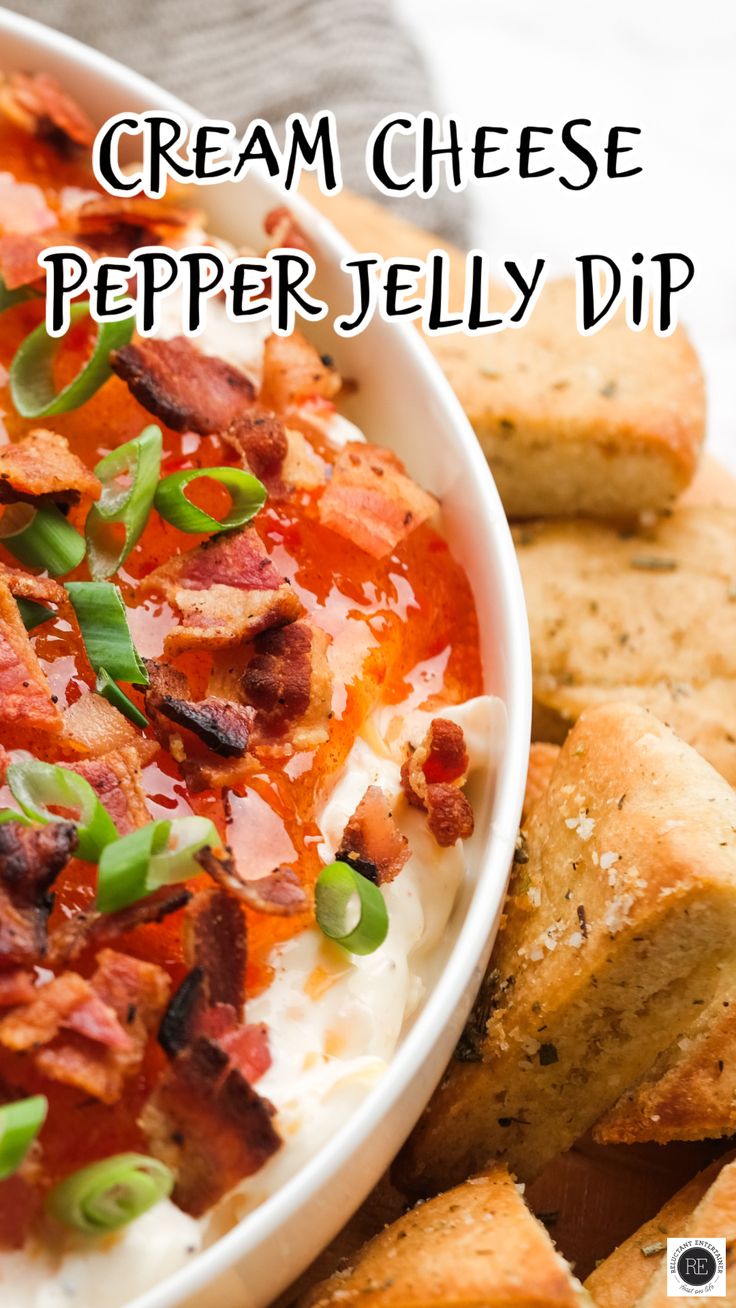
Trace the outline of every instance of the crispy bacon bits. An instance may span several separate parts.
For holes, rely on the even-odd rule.
[[[407,535],[437,511],[437,501],[408,477],[400,461],[392,452],[374,446],[350,443],[344,447],[335,464],[332,478],[322,496],[319,505],[319,518],[323,524],[352,542],[374,558],[382,558],[391,553]]]
[[[216,881],[239,898],[242,902],[255,911],[271,915],[290,916],[305,912],[309,905],[309,899],[296,873],[290,867],[280,866],[266,876],[250,880],[241,877],[231,856],[219,857],[206,847],[196,857],[205,871]]]
[[[301,621],[281,629],[264,633],[254,642],[255,652],[244,673],[242,684],[246,701],[256,709],[255,725],[257,741],[274,743],[285,738],[296,749],[311,749],[327,740],[332,696],[332,679],[327,658],[328,637],[324,631],[307,621]]]
[[[246,375],[221,359],[203,353],[185,337],[178,336],[169,340],[145,339],[112,352],[110,362],[113,369],[126,383],[139,403],[175,431],[193,431],[203,435],[226,429],[255,398],[254,386]]]
[[[416,807],[424,809],[428,815],[428,826],[440,847],[449,847],[459,839],[470,838],[474,829],[474,818],[472,808],[461,788],[466,781],[469,762],[462,727],[446,719],[438,718],[432,720],[429,730],[422,744],[408,756],[402,767],[402,786],[409,802]]]
[[[289,209],[285,206],[277,206],[268,213],[264,220],[264,230],[271,239],[269,249],[290,248],[311,252],[311,244]]]
[[[151,820],[141,779],[141,760],[138,748],[134,745],[127,745],[118,750],[112,750],[98,757],[67,764],[84,777],[96,791],[121,835],[126,834]]]
[[[28,826],[18,822],[10,821],[0,825],[0,965],[32,963],[45,956],[47,945],[47,921],[51,906],[49,891],[54,882],[71,857],[77,843],[76,824],[69,822],[50,823],[44,827]]]
[[[2,726],[10,732],[27,732],[24,744],[28,742],[31,732],[46,737],[59,734],[62,728],[62,716],[52,698],[51,691],[24,626],[10,589],[5,580],[0,579],[0,703],[2,707]]]
[[[0,1044],[9,1049],[32,1054],[38,1070],[50,1079],[75,1087],[107,1104],[119,1101],[126,1080],[138,1072],[149,1036],[157,1025],[167,1001],[170,985],[167,974],[158,966],[106,948],[97,955],[97,967],[89,982],[74,972],[65,972],[37,990],[31,1001],[15,1009],[0,1021]]]
[[[272,335],[267,339],[264,349],[263,382],[259,400],[265,407],[271,406],[280,414],[309,397],[317,396],[331,400],[340,389],[341,383],[339,375],[334,368],[300,332],[296,331],[287,337]]]
[[[65,437],[53,431],[39,427],[17,442],[0,448],[0,503],[27,502],[32,504],[53,501],[68,505],[77,503],[83,494],[97,500],[101,492],[101,483],[71,451]]]
[[[254,407],[241,415],[222,435],[224,440],[233,447],[247,469],[266,485],[270,498],[278,498],[296,489],[309,490],[324,485],[327,474],[326,466],[302,432],[285,426],[276,414]]]
[[[273,1107],[255,1091],[224,1048],[205,1037],[199,1037],[172,1061],[141,1115],[140,1124],[152,1153],[173,1169],[178,1179],[172,1198],[184,1211],[199,1217],[238,1182],[260,1169],[282,1144],[273,1124]]]
[[[400,831],[394,820],[388,799],[381,787],[372,784],[367,790],[345,828],[336,859],[348,863],[364,876],[379,886],[391,881],[399,874],[409,857],[410,851],[407,839]]]
[[[167,654],[196,647],[214,649],[235,645],[273,627],[280,627],[297,620],[303,608],[290,586],[274,568],[255,529],[249,526],[232,532],[223,533],[155,569],[140,585],[139,594],[159,593],[181,614],[182,622],[167,634],[163,648]]]
[[[24,130],[50,141],[58,148],[65,151],[72,147],[92,147],[95,135],[94,126],[88,116],[53,77],[45,73],[28,74],[17,72],[5,79],[0,87],[0,109],[8,119]]]
[[[147,664],[151,683],[145,695],[146,711],[164,744],[168,744],[171,736],[170,728],[161,722],[162,718],[195,734],[204,745],[222,757],[241,757],[246,753],[255,716],[252,708],[214,696],[195,702],[189,698],[189,684],[185,675],[173,667],[150,659]]]
[[[66,964],[81,954],[90,946],[97,947],[114,942],[143,926],[154,925],[186,906],[192,898],[192,892],[182,885],[161,886],[146,897],[114,913],[104,914],[93,911],[77,913],[53,929],[49,941],[49,961],[55,966]]]
[[[11,233],[0,236],[0,273],[7,289],[11,291],[38,282],[42,276],[42,271],[37,261],[38,257],[49,244],[49,236],[32,233]]]

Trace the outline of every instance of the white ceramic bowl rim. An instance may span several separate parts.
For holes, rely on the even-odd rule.
[[[198,1292],[306,1206],[335,1172],[340,1160],[380,1130],[382,1120],[405,1092],[435,1035],[448,1022],[488,945],[488,924],[496,921],[505,889],[504,878],[485,875],[482,866],[469,910],[446,966],[410,1030],[403,1039],[383,1077],[334,1137],[295,1175],[232,1230],[188,1264],[133,1301],[129,1308],[168,1308]],[[477,479],[487,504],[496,548],[500,582],[499,639],[506,642],[506,707],[510,726],[496,786],[492,840],[485,862],[508,868],[516,837],[527,768],[531,695],[531,671],[524,601],[516,557],[495,486],[474,434],[452,390],[417,332],[403,323],[394,324],[398,343],[422,370]],[[103,74],[119,91],[153,107],[176,112],[189,122],[203,118],[183,102],[121,64],[44,25],[0,8],[0,34],[26,41],[39,53],[39,65],[52,71],[56,63],[73,63],[80,73]],[[297,195],[287,196],[289,206],[306,226],[316,228],[338,262],[351,247],[319,213]]]

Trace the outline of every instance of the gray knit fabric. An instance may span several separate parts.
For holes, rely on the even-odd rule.
[[[8,0],[7,7],[39,20],[97,48],[144,73],[206,114],[241,124],[258,115],[278,126],[289,112],[331,109],[336,113],[345,183],[379,198],[364,176],[364,147],[371,128],[383,115],[396,111],[441,110],[432,91],[424,61],[409,33],[399,23],[389,0],[250,0]],[[389,201],[402,215],[458,240],[464,239],[465,199],[442,190],[432,200],[419,201],[412,197]]]

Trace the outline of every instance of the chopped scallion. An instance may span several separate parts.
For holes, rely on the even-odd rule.
[[[27,631],[31,631],[55,617],[55,613],[44,605],[36,601],[23,597],[16,597],[16,603],[23,623]]]
[[[44,824],[71,820],[76,823],[78,831],[77,855],[84,860],[97,861],[103,849],[118,838],[116,829],[109,814],[88,781],[79,774],[67,768],[37,760],[30,759],[11,763],[7,770],[7,781],[12,794],[26,816],[35,822]],[[51,811],[51,808],[64,810],[67,816]]]
[[[96,907],[103,913],[116,912],[163,885],[177,883],[199,874],[202,869],[194,856],[206,845],[218,847],[221,842],[214,824],[206,817],[193,816],[170,820],[157,820],[122,837],[103,851],[99,862]]]
[[[14,1174],[23,1161],[30,1146],[38,1134],[46,1118],[49,1103],[44,1095],[38,1095],[0,1105],[0,1182]]]
[[[0,540],[13,555],[27,566],[46,570],[52,576],[64,575],[77,567],[84,557],[86,547],[84,539],[67,520],[57,506],[49,505],[36,508],[26,503],[16,503],[6,507],[0,520]]]
[[[267,494],[265,487],[258,479],[241,469],[229,467],[209,467],[179,471],[164,478],[157,487],[154,503],[157,510],[165,520],[184,532],[191,533],[215,533],[236,528],[251,520],[264,505]],[[230,495],[232,503],[229,511],[223,519],[219,520],[192,503],[185,494],[185,489],[198,478],[209,478],[223,485]]]
[[[345,862],[337,861],[323,868],[317,880],[315,891],[315,913],[317,922],[324,934],[354,954],[365,955],[374,952],[386,938],[389,922],[385,901],[378,887]]]
[[[54,361],[62,340],[50,336],[43,322],[30,333],[18,348],[10,367],[10,386],[13,402],[19,414],[27,418],[39,418],[70,411],[82,406],[111,376],[109,357],[111,352],[129,343],[135,326],[133,316],[98,324],[95,344],[90,357],[70,383],[57,392],[54,377]],[[70,310],[70,320],[72,327],[89,316],[89,302],[74,303]]]
[[[97,464],[94,472],[103,485],[99,500],[90,509],[85,525],[90,573],[95,580],[103,580],[113,575],[130,554],[141,535],[150,512],[159,478],[162,447],[161,430],[152,424],[136,438],[115,449]]]
[[[69,582],[66,587],[78,621],[87,654],[93,669],[98,675],[103,668],[112,679],[142,686],[148,685],[149,679],[145,666],[134,646],[128,625],[126,611],[120,590],[116,585],[105,581],[89,582]]]
[[[101,1234],[119,1229],[134,1220],[172,1192],[174,1179],[169,1168],[155,1158],[134,1153],[113,1156],[79,1170],[54,1187],[47,1196],[46,1207],[52,1216],[64,1224],[85,1232]]]

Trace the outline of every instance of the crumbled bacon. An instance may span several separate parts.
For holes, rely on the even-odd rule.
[[[95,136],[95,129],[89,117],[55,79],[47,73],[28,74],[17,72],[10,75],[0,86],[0,110],[19,127],[39,137],[51,140],[53,144],[65,149],[70,146],[91,147]]]
[[[264,220],[264,230],[271,239],[268,249],[285,248],[291,248],[300,250],[310,253],[312,248],[311,244],[289,209],[285,206],[278,206],[268,212]]]
[[[440,847],[449,847],[459,839],[470,838],[474,829],[474,818],[471,805],[461,789],[467,778],[469,761],[462,728],[448,719],[436,718],[431,721],[428,732],[419,747],[409,754],[402,767],[402,786],[409,803],[428,812],[428,827]]]
[[[9,971],[0,971],[0,1009],[28,1003],[34,998],[35,989],[34,978],[34,973],[26,969],[19,968]]]
[[[402,784],[409,802],[423,808],[429,784],[444,783],[462,786],[467,778],[469,761],[462,727],[448,719],[436,718],[431,721],[429,729],[421,745],[408,756],[402,767]]]
[[[320,500],[318,513],[323,524],[352,542],[374,558],[381,558],[393,551],[400,542],[437,510],[437,501],[407,476],[401,462],[391,451],[358,443],[349,443],[342,450],[335,464],[333,476]]]
[[[187,905],[192,897],[191,891],[181,884],[161,887],[144,898],[114,913],[80,912],[66,919],[52,931],[49,943],[49,961],[56,966],[67,963],[81,954],[90,946],[98,947],[117,940],[142,926],[154,925]]]
[[[160,593],[182,615],[182,622],[165,636],[164,650],[168,654],[198,646],[213,649],[239,644],[270,628],[283,626],[299,618],[302,606],[291,587],[274,568],[255,529],[247,527],[221,534],[160,566],[141,582],[139,594]]]
[[[71,763],[67,765],[85,778],[95,790],[121,836],[151,821],[141,780],[140,756],[136,746],[127,745],[118,750],[113,750],[98,757]]]
[[[292,916],[306,911],[309,905],[309,899],[296,873],[291,868],[282,865],[266,876],[254,879],[242,878],[231,855],[221,857],[206,848],[196,856],[202,867],[214,880],[232,892],[250,908],[261,913],[282,916]]]
[[[101,696],[89,690],[63,712],[63,727],[64,743],[78,752],[97,756],[113,752],[118,754],[127,747],[134,748],[141,766],[147,764],[157,751],[156,743],[145,738],[128,719]]]
[[[66,207],[63,216],[65,226],[69,226],[82,236],[93,236],[110,234],[120,228],[131,228],[131,243],[136,242],[139,236],[147,234],[160,241],[193,225],[200,217],[199,213],[179,206],[143,196],[125,197],[82,193],[77,203]]]
[[[198,1217],[241,1180],[259,1170],[280,1147],[281,1141],[272,1121],[274,1111],[270,1103],[257,1094],[223,1048],[201,1036],[171,1062],[143,1112],[139,1122],[153,1154],[173,1169],[177,1177],[173,1200],[185,1211]]]
[[[64,586],[52,578],[27,573],[0,563],[0,585],[7,586],[14,598],[26,598],[41,603],[51,603],[61,606],[68,604],[68,595]]]
[[[255,395],[253,384],[245,374],[219,358],[205,354],[186,338],[181,336],[167,340],[147,339],[110,353],[110,363],[114,371],[123,379],[138,402],[175,431],[191,430],[203,434],[216,432],[228,427],[253,400]]]
[[[48,206],[42,188],[36,184],[18,181],[10,172],[0,172],[0,231],[4,234],[16,234],[23,235],[45,231],[56,225],[56,216]]]
[[[281,421],[274,413],[254,407],[236,418],[223,434],[224,439],[240,454],[251,473],[262,481],[270,490],[275,486],[280,486],[282,467],[288,451],[288,443],[285,429]]]
[[[37,258],[49,245],[49,237],[32,233],[17,234],[12,233],[0,236],[0,275],[8,290],[16,290],[39,281],[43,274]]]
[[[392,881],[399,874],[410,855],[408,841],[396,825],[387,796],[380,786],[370,785],[345,828],[335,859],[349,864],[374,883],[380,885]]]
[[[287,337],[272,335],[267,339],[264,349],[262,389],[259,398],[264,407],[273,407],[277,413],[282,413],[305,398],[315,396],[331,399],[340,390],[341,380],[331,362],[322,357],[314,346],[300,333],[296,331]]]
[[[46,737],[59,734],[62,728],[61,713],[52,699],[50,688],[36,656],[8,585],[0,579],[0,699],[3,727],[15,732],[24,731],[28,742],[32,732]]]
[[[97,967],[89,982],[74,972],[65,972],[37,990],[31,1002],[14,1010],[0,1021],[0,1044],[17,1052],[32,1052],[38,1070],[49,1078],[78,1088],[108,1104],[119,1100],[125,1081],[139,1069],[150,1033],[158,1023],[169,996],[168,974],[156,965],[107,949],[98,954]]]
[[[97,500],[101,492],[101,483],[70,449],[67,439],[54,431],[38,428],[19,441],[0,449],[0,503],[26,502],[33,503],[53,501],[69,505],[77,503],[83,494]]]
[[[252,708],[213,695],[199,701],[191,701],[187,677],[172,666],[150,659],[147,664],[150,681],[145,697],[146,711],[162,743],[168,743],[171,733],[166,723],[161,723],[161,717],[194,733],[202,743],[219,755],[226,757],[241,757],[246,753],[255,715]]]
[[[47,922],[51,906],[48,893],[56,878],[69,860],[77,844],[77,828],[72,822],[56,822],[40,827],[10,821],[0,825],[0,965],[32,963],[45,956],[47,944]]]
[[[203,993],[207,1005],[227,1004],[239,1012],[244,998],[247,955],[246,923],[240,903],[224,889],[215,886],[196,895],[189,906],[185,918],[183,935],[185,956],[190,966],[201,969],[203,976]]]
[[[255,726],[258,742],[272,742],[286,738],[296,748],[311,749],[327,740],[332,697],[332,679],[327,659],[328,638],[324,631],[307,621],[301,621],[284,628],[262,634],[255,641],[255,654],[246,667],[242,682],[245,698],[256,710]]]

